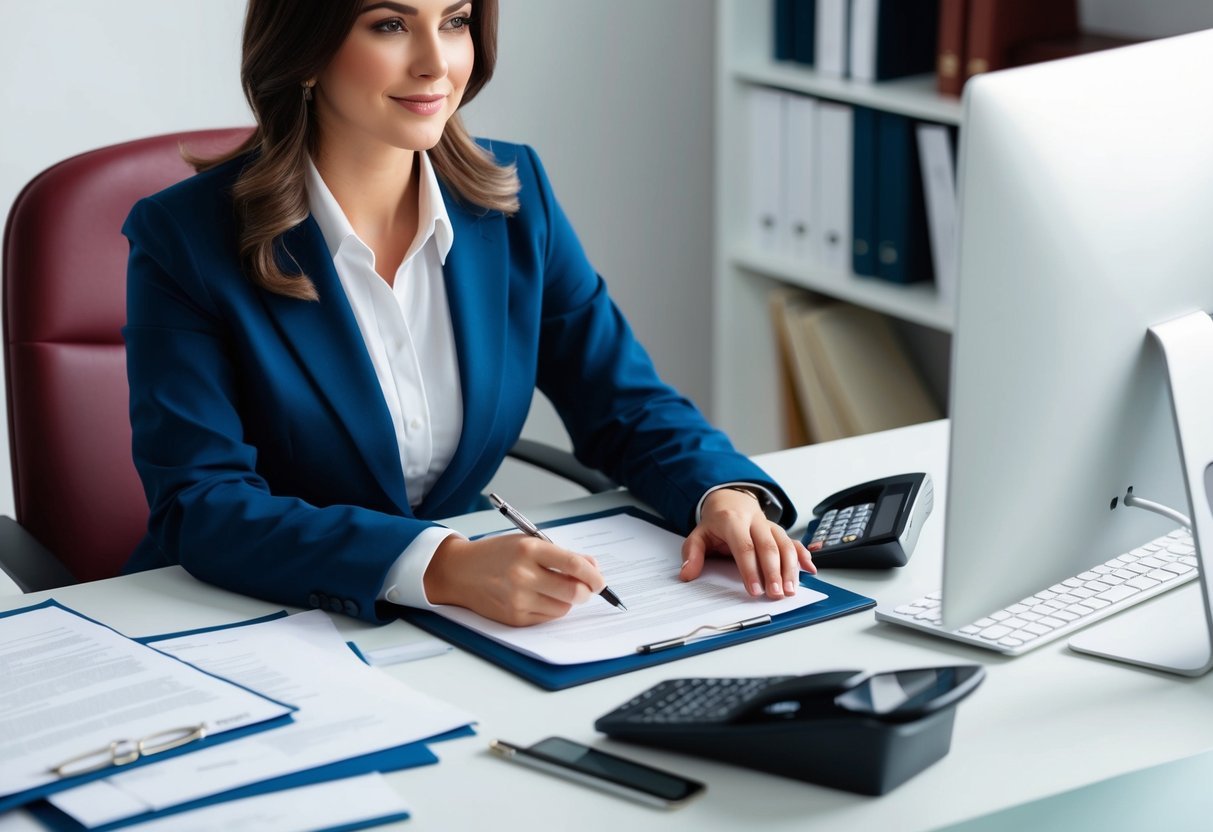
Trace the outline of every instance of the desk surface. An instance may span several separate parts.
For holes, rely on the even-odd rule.
[[[877,623],[871,611],[561,692],[545,693],[494,666],[459,651],[387,669],[414,687],[466,708],[479,717],[478,736],[434,746],[442,764],[389,775],[415,812],[405,828],[415,830],[473,829],[516,830],[567,828],[572,821],[583,830],[775,830],[933,829],[1213,747],[1213,675],[1189,680],[1070,654],[1062,641],[1013,660]],[[656,682],[674,676],[787,674],[857,666],[870,670],[977,661],[985,664],[989,678],[959,709],[950,755],[883,798],[863,797],[716,763],[609,741],[592,729],[594,719]],[[273,606],[198,583],[177,567],[31,595],[0,598],[0,610],[53,598],[134,636],[230,622],[272,611]],[[803,511],[841,487],[875,477],[915,470],[929,471],[941,492],[946,488],[947,422],[937,422],[759,457]],[[490,757],[485,746],[492,737],[528,744],[553,733],[597,745],[703,780],[710,785],[705,797],[671,813],[636,805]],[[898,603],[936,589],[940,583],[944,499],[939,499],[908,566],[888,573],[833,570],[821,577],[884,602]],[[336,615],[336,622],[346,636],[368,650],[422,637],[402,621],[378,628]],[[616,492],[538,509],[519,499],[519,507],[538,521],[624,504],[627,496]],[[499,515],[482,512],[454,519],[449,525],[469,535],[501,527]]]

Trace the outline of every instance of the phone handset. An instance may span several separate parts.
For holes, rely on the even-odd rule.
[[[858,670],[839,670],[794,677],[766,686],[749,699],[738,704],[721,718],[722,722],[748,723],[795,719],[818,714],[838,695],[862,681],[864,673]]]

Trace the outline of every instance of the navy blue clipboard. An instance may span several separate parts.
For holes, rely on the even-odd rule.
[[[401,618],[420,628],[517,675],[545,690],[555,691],[700,654],[813,624],[874,607],[874,600],[822,581],[803,572],[800,581],[802,586],[825,594],[827,598],[803,608],[774,616],[769,624],[694,641],[683,646],[648,654],[635,654],[612,659],[568,665],[552,664],[520,653],[436,613],[418,609],[400,608]],[[543,529],[620,513],[627,513],[665,528],[669,528],[653,515],[630,507],[625,507],[539,524]]]

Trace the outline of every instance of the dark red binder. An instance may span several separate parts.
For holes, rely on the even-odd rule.
[[[1079,33],[1078,0],[969,0],[969,10],[965,77],[1012,66],[1012,49],[1026,41],[1073,36]]]

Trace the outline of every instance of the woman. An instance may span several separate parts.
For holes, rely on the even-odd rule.
[[[799,568],[814,569],[806,549],[783,530],[795,517],[785,494],[659,378],[584,255],[532,149],[469,139],[456,112],[489,81],[495,62],[496,1],[251,0],[246,18],[242,78],[258,127],[245,145],[223,159],[197,162],[199,175],[137,204],[123,229],[131,243],[126,334],[135,461],[152,507],[148,535],[131,558],[129,570],[179,563],[201,579],[274,601],[325,608],[378,622],[392,617],[381,601],[416,606],[457,604],[508,624],[527,625],[559,617],[606,585],[594,561],[520,534],[469,542],[432,521],[483,506],[481,492],[520,433],[536,384],[558,408],[582,460],[609,473],[688,534],[680,576],[696,578],[706,554],[733,554],[749,593],[778,598],[795,591]]]

